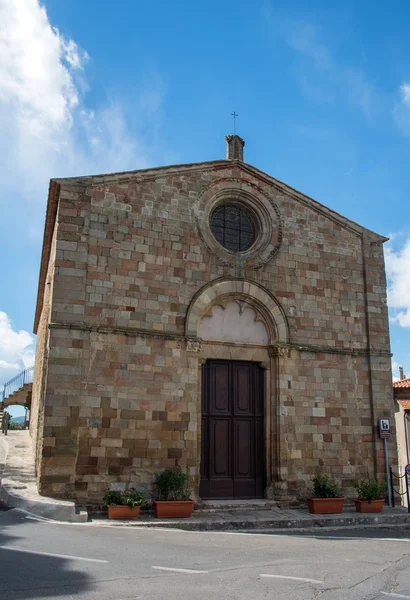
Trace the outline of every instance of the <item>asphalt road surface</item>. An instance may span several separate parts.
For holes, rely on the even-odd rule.
[[[334,532],[321,531],[305,534],[280,534],[212,533],[105,526],[101,524],[59,524],[34,520],[18,510],[0,511],[0,600],[7,600],[132,600],[222,599],[227,600],[258,599],[291,600],[369,600],[410,599],[410,529],[387,528]]]

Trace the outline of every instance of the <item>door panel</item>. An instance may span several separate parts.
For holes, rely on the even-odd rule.
[[[264,421],[263,417],[264,401],[264,370],[256,363],[241,361],[214,361],[210,360],[202,368],[202,420],[200,497],[205,498],[254,498],[263,497],[264,485]]]
[[[235,472],[235,477],[247,477],[252,476],[253,456],[253,436],[252,427],[253,423],[251,419],[237,419],[235,422],[235,459],[236,457],[235,464],[236,467]]]
[[[209,400],[209,412],[214,415],[224,413],[228,415],[230,414],[229,371],[229,363],[227,364],[215,364],[209,371],[209,376],[211,383],[211,394]]]
[[[252,376],[250,365],[243,365],[233,364],[233,374],[234,382],[233,380],[234,387],[233,391],[234,409],[235,415],[244,414],[251,415],[253,411],[253,396],[252,398],[253,393],[250,388],[251,380],[251,374]]]
[[[213,454],[213,468],[210,475],[216,476],[220,476],[230,477],[230,451],[231,447],[230,424],[230,418],[224,419],[212,419],[213,429],[213,438],[212,440],[215,451]]]

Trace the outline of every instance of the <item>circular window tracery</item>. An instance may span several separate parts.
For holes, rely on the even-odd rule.
[[[213,183],[200,195],[194,205],[194,212],[199,234],[208,248],[222,264],[239,269],[238,273],[242,276],[244,267],[251,269],[257,269],[270,260],[280,247],[282,238],[282,229],[280,215],[273,193],[267,197],[255,184],[246,181],[227,178]],[[254,240],[247,250],[233,251],[225,247],[222,242],[220,231],[213,230],[211,221],[215,211],[225,206],[239,207],[247,212],[253,225],[253,232]]]
[[[255,221],[249,210],[240,205],[230,204],[224,204],[215,208],[212,213],[210,219],[210,228],[213,235],[218,242],[226,249],[232,252],[245,252],[254,244],[256,237],[256,232]]]

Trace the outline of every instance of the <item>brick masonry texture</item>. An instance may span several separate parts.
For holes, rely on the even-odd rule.
[[[98,503],[108,488],[144,487],[150,490],[155,471],[179,463],[190,468],[194,495],[198,497],[201,422],[200,369],[207,357],[258,360],[266,369],[266,495],[285,504],[299,500],[307,495],[312,475],[322,470],[335,475],[351,495],[355,479],[384,474],[383,446],[377,435],[377,419],[394,415],[382,238],[240,161],[218,161],[122,174],[57,180],[52,188],[58,201],[56,222],[46,223],[46,231],[54,230],[54,238],[43,258],[37,315],[38,335],[31,430],[35,447],[39,491],[45,495],[74,498],[83,503]],[[219,190],[245,189],[275,205],[280,216],[281,247],[257,268],[252,268],[252,261],[224,260],[211,251],[197,224],[201,222],[200,198],[216,184]],[[272,333],[269,348],[247,347],[236,344],[200,342],[187,327],[187,312],[199,318],[216,302],[220,291],[255,305]],[[263,308],[265,297],[272,298],[272,311]],[[395,460],[394,436],[389,442],[391,458]]]

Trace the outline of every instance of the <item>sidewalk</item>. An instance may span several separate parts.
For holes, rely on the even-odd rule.
[[[163,528],[173,528],[196,531],[229,531],[240,530],[244,531],[289,530],[300,530],[324,528],[350,528],[383,526],[387,527],[400,526],[410,529],[410,515],[404,507],[399,506],[393,509],[385,506],[382,514],[361,514],[355,512],[354,506],[346,506],[342,515],[311,515],[307,509],[280,510],[277,506],[247,509],[245,500],[237,510],[222,510],[223,502],[214,502],[212,510],[196,510],[190,519],[155,519],[151,513],[142,513],[139,519],[128,521],[115,521],[96,516],[87,526],[128,526],[138,528],[150,527]],[[37,491],[31,443],[28,431],[9,431],[7,437],[0,434],[0,499],[6,506],[20,508],[40,517],[59,521],[83,523],[87,521],[86,511],[77,512],[73,502],[44,497],[39,495]]]
[[[291,530],[296,531],[322,529],[352,529],[366,527],[394,527],[399,526],[410,529],[410,516],[405,508],[401,507],[392,508],[385,506],[381,514],[364,514],[356,513],[354,506],[346,506],[342,515],[311,515],[307,509],[282,510],[276,507],[267,510],[237,511],[224,511],[212,513],[205,513],[201,511],[195,511],[190,519],[155,519],[152,514],[144,513],[136,520],[122,521],[108,520],[101,518],[94,518],[92,524],[110,526],[126,526],[138,528],[171,528],[190,531],[240,531],[259,532]]]
[[[7,437],[0,433],[0,501],[10,508],[19,508],[41,517],[62,521],[79,522],[87,522],[87,511],[77,512],[74,502],[54,499],[38,495],[37,490],[34,463],[30,436],[28,430],[20,431],[9,430]]]

